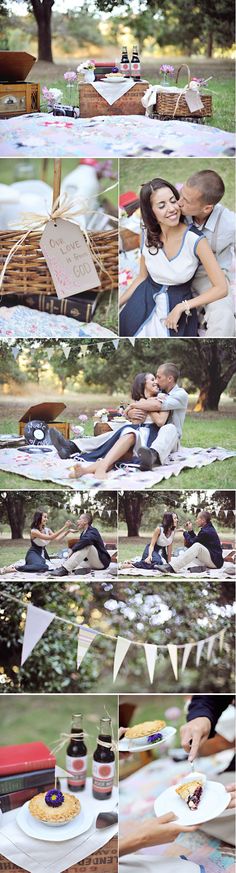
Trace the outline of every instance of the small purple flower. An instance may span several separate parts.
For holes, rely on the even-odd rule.
[[[172,65],[166,64],[162,64],[160,68],[160,72],[168,75],[173,76],[175,69]]]
[[[149,743],[155,742],[162,739],[162,734],[159,732],[149,736],[147,740],[148,744]]]
[[[58,807],[62,805],[64,801],[64,796],[60,790],[56,789],[51,789],[46,793],[45,797],[45,801],[48,806],[53,807]]]
[[[115,65],[112,69],[112,73],[116,73],[119,72],[119,68],[116,66]]]
[[[86,414],[83,414],[79,415],[79,420],[83,422],[86,422],[88,420],[88,416]]]
[[[64,79],[70,83],[76,81],[77,77],[75,72],[71,71],[69,71],[64,74]]]

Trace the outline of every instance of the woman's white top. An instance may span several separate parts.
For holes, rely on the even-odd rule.
[[[31,533],[31,538],[33,543],[42,548],[45,548],[48,544],[48,539],[44,540],[38,537],[32,536],[32,530]],[[51,534],[51,530],[48,528],[44,528],[41,533],[46,535]]]
[[[156,541],[156,545],[164,547],[169,545],[173,542],[175,531],[176,530],[172,531],[168,537],[164,532],[164,530],[162,525],[160,525],[160,533],[158,538]]]
[[[165,337],[169,336],[169,331],[162,322],[168,315],[168,297],[166,293],[168,286],[175,285],[180,285],[192,279],[199,264],[199,259],[197,255],[197,250],[199,243],[204,236],[199,237],[190,227],[186,227],[180,247],[177,254],[169,260],[162,247],[155,254],[151,254],[145,242],[143,247],[142,252],[147,270],[152,279],[159,284],[163,285],[163,292],[158,293],[156,299],[156,305],[148,321],[140,328],[136,334],[137,337]]]

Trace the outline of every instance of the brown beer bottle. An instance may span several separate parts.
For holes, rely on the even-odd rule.
[[[69,774],[67,782],[69,789],[74,792],[82,791],[85,787],[86,783],[87,761],[87,748],[84,742],[83,723],[83,717],[80,713],[72,716],[71,736],[66,753],[66,768]]]
[[[111,722],[111,718],[102,718],[100,721],[100,730],[98,738],[98,744],[93,756],[93,768],[92,772],[93,780],[93,787],[92,785],[93,796],[97,799],[109,799],[112,793],[115,768],[115,756],[112,750]]]
[[[122,72],[124,77],[129,78],[130,74],[130,67],[128,53],[127,48],[125,45],[122,49],[122,54],[120,64],[120,72]]]
[[[140,81],[141,73],[141,66],[138,52],[138,48],[135,44],[133,47],[133,51],[131,61],[131,76],[134,80],[135,81]]]

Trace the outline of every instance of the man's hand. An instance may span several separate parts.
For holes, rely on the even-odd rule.
[[[211,729],[211,722],[209,718],[205,717],[199,717],[194,719],[180,728],[181,742],[182,746],[189,755],[188,759],[190,763],[194,760],[198,753],[202,744],[208,739]]]
[[[125,411],[125,415],[126,417],[131,423],[136,424],[144,423],[145,421],[146,416],[146,412],[140,409],[134,404],[130,404],[126,409]]]
[[[191,521],[187,521],[186,524],[186,529],[190,531],[193,530],[193,526]]]

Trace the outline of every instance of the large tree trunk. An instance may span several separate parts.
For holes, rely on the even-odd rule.
[[[33,12],[38,26],[38,60],[40,60],[53,63],[52,48],[51,42],[52,38],[51,31],[51,22],[52,10],[55,0],[31,0]]]
[[[212,57],[213,47],[213,30],[209,30],[208,32],[207,45],[207,57],[210,58]]]
[[[18,495],[13,491],[7,493],[6,502],[6,508],[7,510],[9,523],[11,528],[12,539],[22,539],[25,521],[26,512],[25,514],[25,501],[24,496]]]
[[[134,493],[131,498],[129,494],[123,496],[125,517],[127,525],[128,531],[128,537],[138,537],[142,518],[143,510],[143,501],[142,494],[141,492],[137,494]]]

